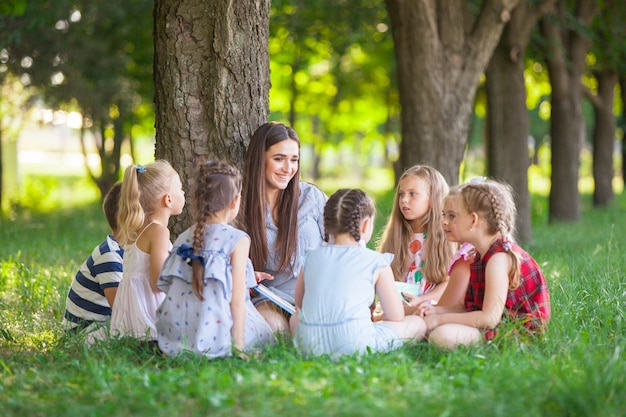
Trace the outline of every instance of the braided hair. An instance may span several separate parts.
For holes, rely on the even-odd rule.
[[[195,189],[192,198],[192,207],[195,226],[193,237],[193,248],[194,254],[199,255],[205,244],[205,226],[213,215],[227,208],[241,192],[242,178],[238,169],[226,162],[220,161],[199,162],[196,171]],[[204,264],[197,259],[192,259],[192,287],[196,295],[200,300],[204,300],[202,294],[204,286],[203,276],[204,272]]]
[[[349,233],[358,243],[361,239],[360,226],[363,219],[369,217],[373,217],[375,213],[375,206],[373,201],[370,196],[360,189],[341,189],[331,195],[325,206],[323,220],[324,218],[325,241],[329,243],[330,235],[335,235],[343,233]]]
[[[514,289],[519,286],[520,270],[520,261],[518,256],[512,249],[514,239],[516,211],[513,194],[513,188],[509,185],[492,180],[486,179],[480,182],[472,182],[462,185],[451,191],[449,197],[459,194],[468,213],[475,212],[484,218],[487,224],[487,232],[491,235],[499,234],[502,239],[504,248],[511,258],[511,267],[509,271],[509,288]]]

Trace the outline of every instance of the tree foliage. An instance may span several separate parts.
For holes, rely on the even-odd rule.
[[[141,114],[143,104],[152,102],[152,33],[151,2],[147,0],[114,0],[103,2],[62,0],[55,2],[35,0],[28,2],[22,16],[2,16],[4,41],[1,45],[9,71],[19,75],[24,83],[37,87],[45,103],[56,108],[80,111],[83,117],[83,129],[89,130],[95,137],[101,163],[101,173],[93,172],[87,167],[89,174],[104,194],[119,177],[121,147],[124,140],[130,137],[132,126]],[[152,111],[146,115],[153,119]]]

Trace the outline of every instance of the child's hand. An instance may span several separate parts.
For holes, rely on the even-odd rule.
[[[416,296],[412,294],[404,292],[400,292],[405,301],[407,305],[413,307],[417,307],[421,302],[422,301],[420,296]]]
[[[427,328],[427,332],[429,332],[435,328],[439,326],[439,316],[435,314],[431,315],[428,315],[423,317],[424,322],[425,321]]]
[[[425,303],[420,304],[417,310],[416,314],[422,317],[435,314],[435,312],[436,306],[431,303],[423,302]]]
[[[254,271],[255,278],[257,283],[259,283],[264,280],[273,280],[274,278],[274,276],[268,273],[259,271]]]

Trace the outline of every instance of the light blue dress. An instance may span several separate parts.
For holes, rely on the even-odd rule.
[[[273,250],[278,236],[278,229],[273,220],[269,208],[266,212],[266,229],[269,254],[265,271],[274,276],[274,280],[264,280],[263,284],[274,289],[280,296],[293,303],[293,299],[296,281],[304,262],[306,251],[319,247],[322,243],[324,238],[323,213],[327,197],[317,186],[301,181],[298,216],[298,241],[297,250],[293,264],[281,273],[277,272],[280,261],[277,251]],[[259,297],[254,299],[255,304],[266,299]]]
[[[388,351],[399,347],[403,344],[400,335],[391,327],[383,323],[372,323],[370,307],[375,297],[374,274],[380,267],[390,265],[394,255],[387,253],[380,253],[364,247],[356,246],[326,245],[308,252],[304,270],[304,295],[299,315],[299,323],[294,341],[303,355],[317,355],[328,354],[334,357],[345,354],[364,353],[368,351]]]
[[[205,226],[205,246],[199,255],[203,257],[205,262],[203,302],[196,296],[192,288],[192,268],[190,264],[195,226],[188,229],[178,237],[170,254],[165,261],[157,286],[168,295],[157,311],[156,329],[159,348],[167,354],[174,355],[186,350],[192,351],[210,358],[231,355],[232,345],[231,331],[233,323],[230,307],[232,295],[232,268],[230,257],[235,245],[243,238],[250,239],[246,233],[229,225],[221,224],[214,224]],[[246,291],[245,351],[250,351],[262,345],[275,342],[275,338],[269,325],[255,308]],[[256,286],[252,264],[248,258],[246,272],[247,288]]]

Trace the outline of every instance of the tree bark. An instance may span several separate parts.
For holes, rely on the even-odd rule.
[[[614,193],[612,183],[614,175],[613,160],[615,141],[616,120],[613,112],[613,108],[615,87],[618,81],[617,71],[599,71],[595,75],[598,85],[597,100],[592,101],[595,115],[595,122],[593,132],[593,169],[594,185],[593,202],[594,206],[599,207],[606,205],[614,199]]]
[[[626,163],[626,103],[626,84],[626,74],[621,74],[619,78],[619,87],[620,93],[622,100],[622,123],[621,121],[622,132],[622,184],[626,184],[626,168],[623,163]]]
[[[506,25],[486,71],[485,89],[487,94],[486,143],[487,169],[490,176],[505,181],[511,185],[516,192],[517,218],[517,237],[522,242],[529,243],[532,237],[531,226],[530,194],[528,188],[528,170],[530,159],[528,146],[529,126],[528,110],[526,104],[527,93],[524,78],[524,54],[530,39],[531,31],[539,19],[556,0],[546,0],[531,10],[528,0],[522,0],[512,13],[511,20]]]
[[[186,190],[193,190],[194,161],[197,157],[218,158],[232,162],[243,171],[243,162],[248,141],[254,130],[267,120],[269,112],[269,90],[270,86],[268,45],[270,0],[244,1],[222,0],[185,0],[178,2],[156,0],[154,9],[155,25],[154,29],[155,45],[154,71],[156,116],[156,157],[170,161],[179,174]],[[186,209],[182,215],[172,219],[171,230],[176,236],[191,224],[191,219]]]
[[[402,142],[400,148],[400,169],[404,170],[417,163],[429,164],[439,170],[450,184],[458,183],[459,167],[464,155],[477,86],[511,11],[520,0],[484,0],[476,17],[466,10],[467,2],[460,0],[433,0],[425,1],[403,0],[386,0],[394,41],[400,93]]]
[[[580,153],[584,137],[584,121],[582,111],[582,92],[581,79],[585,66],[585,57],[590,45],[590,40],[577,30],[567,28],[567,3],[563,0],[559,0],[557,14],[541,19],[541,29],[547,41],[546,61],[552,90],[551,100],[552,107],[550,133],[551,137],[551,161],[552,169],[549,202],[549,221],[577,221],[580,216],[580,203],[578,186]],[[596,9],[595,0],[579,0],[576,4],[575,16],[579,24],[589,27]]]

